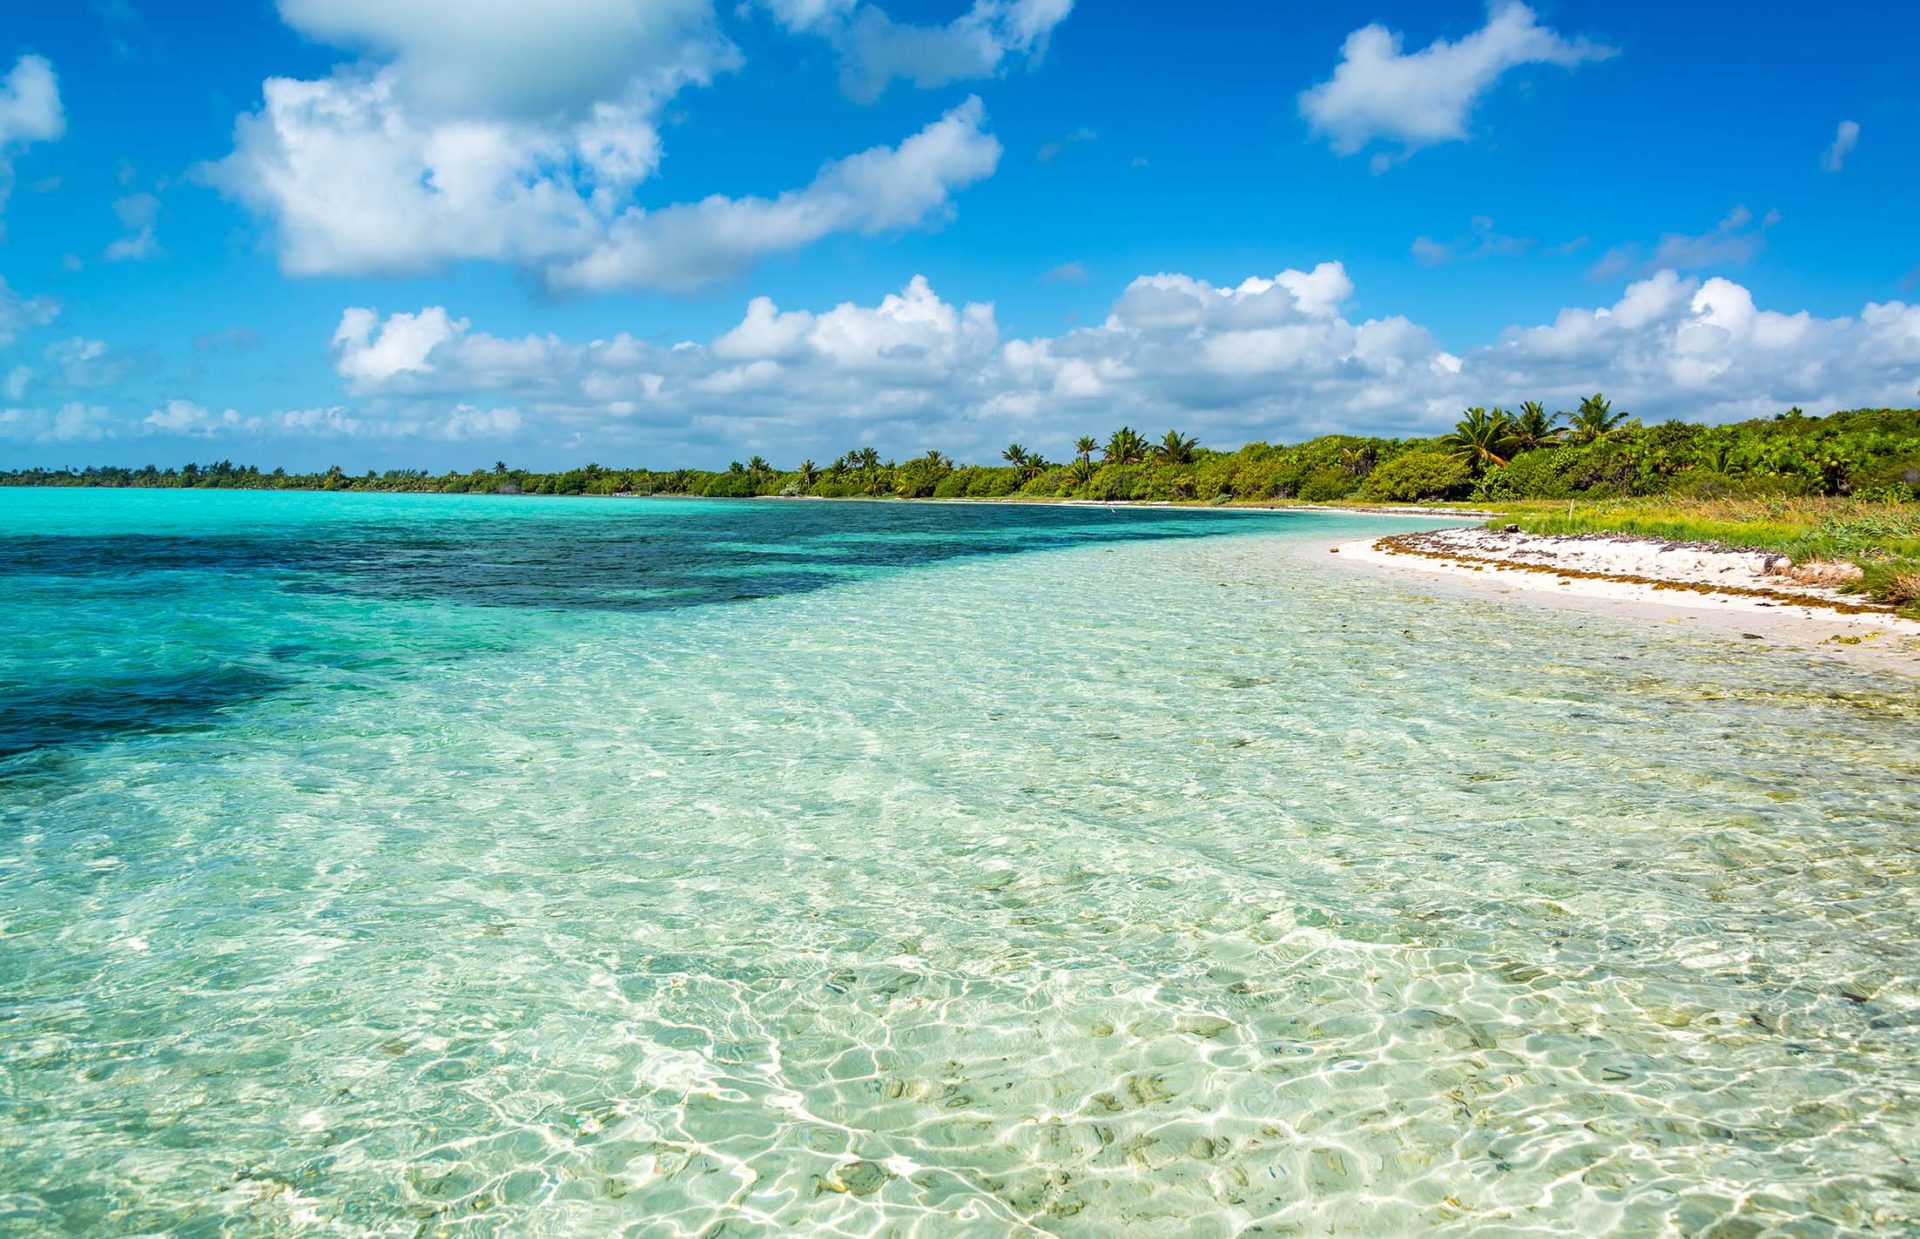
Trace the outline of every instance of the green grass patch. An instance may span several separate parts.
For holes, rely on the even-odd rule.
[[[1870,502],[1838,498],[1777,497],[1761,499],[1697,499],[1651,498],[1558,503],[1527,502],[1503,504],[1495,524],[1514,523],[1527,532],[1545,535],[1609,533],[1777,552],[1803,563],[1815,560],[1847,561],[1860,565],[1864,575],[1853,588],[1875,600],[1901,608],[1903,613],[1920,615],[1920,505]]]

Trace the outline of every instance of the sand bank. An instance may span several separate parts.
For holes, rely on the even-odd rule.
[[[1476,528],[1420,532],[1329,546],[1345,562],[1426,579],[1444,586],[1593,611],[1637,615],[1743,639],[1811,648],[1920,675],[1920,624],[1834,588],[1803,584],[1782,573],[1789,564],[1778,554],[1612,535],[1545,536]]]

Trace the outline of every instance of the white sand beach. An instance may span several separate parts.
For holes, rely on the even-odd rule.
[[[1920,622],[1866,604],[1863,599],[1828,586],[1802,583],[1786,573],[1791,564],[1778,554],[1612,535],[1545,536],[1466,527],[1329,545],[1341,562],[1422,578],[1441,586],[1509,595],[1516,600],[1645,617],[1745,639],[1813,649],[1920,676]]]

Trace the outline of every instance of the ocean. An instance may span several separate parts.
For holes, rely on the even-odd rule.
[[[604,500],[284,493],[0,490],[0,1230],[8,1234],[744,1235],[1849,1234],[1920,1227],[1920,706],[1910,686],[1816,657],[1651,622],[1458,594],[1340,563],[1325,547],[1409,524],[1341,514],[889,502]]]

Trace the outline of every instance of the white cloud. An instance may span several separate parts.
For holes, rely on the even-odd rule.
[[[468,320],[451,320],[443,307],[428,307],[416,314],[395,313],[382,322],[374,310],[357,308],[346,311],[333,339],[337,371],[351,381],[376,385],[402,374],[425,372],[431,368],[426,359],[433,349],[465,332]]]
[[[113,386],[139,369],[143,359],[135,353],[113,348],[103,341],[76,336],[51,343],[45,350],[45,357],[54,369],[59,382],[69,389],[97,389]]]
[[[113,203],[113,210],[127,233],[107,246],[103,256],[107,261],[143,261],[159,253],[155,231],[160,209],[159,199],[151,193],[138,192],[118,199]]]
[[[258,429],[258,421],[243,418],[236,410],[230,408],[218,414],[190,401],[175,399],[149,413],[140,425],[153,432],[180,435],[212,436],[218,433]]]
[[[810,185],[770,197],[713,197],[646,211],[633,203],[634,189],[654,173],[662,156],[657,115],[677,91],[731,65],[733,52],[714,33],[706,0],[650,6],[637,0],[570,0],[558,9],[490,4],[476,16],[455,1],[285,0],[283,14],[306,32],[371,54],[319,80],[268,79],[259,111],[238,119],[233,154],[202,169],[205,179],[274,224],[282,268],[297,274],[414,272],[465,259],[508,262],[533,270],[558,289],[686,289],[735,275],[761,257],[803,246],[834,232],[876,232],[942,221],[954,191],[991,173],[1000,154],[977,100],[969,100],[902,143],[827,162]],[[521,62],[540,62],[522,80]]]
[[[554,116],[582,118],[603,102],[655,102],[689,83],[703,82],[738,57],[716,28],[710,0],[544,0],[539,4],[461,0],[279,0],[281,18],[308,37],[390,65],[410,104],[433,116],[543,119]]]
[[[951,210],[951,193],[991,174],[998,162],[1001,145],[983,129],[984,111],[977,97],[972,97],[896,147],[880,147],[825,165],[809,186],[769,199],[712,197],[651,212],[631,208],[610,222],[605,237],[583,256],[548,271],[556,287],[594,290],[629,286],[683,291],[739,272],[763,256],[799,248],[834,232],[872,233],[942,220]]]
[[[421,439],[451,441],[509,438],[524,426],[518,410],[510,408],[483,409],[463,402],[445,410],[419,410],[400,417],[340,406],[318,407],[247,416],[232,408],[216,413],[190,400],[174,399],[150,413],[135,426],[119,428],[131,433],[178,437],[259,439],[269,437],[349,439]],[[105,410],[96,409],[95,430],[106,426]]]
[[[1693,271],[1714,267],[1742,266],[1751,261],[1765,246],[1765,232],[1779,222],[1779,212],[1771,211],[1757,220],[1745,205],[1737,205],[1710,230],[1700,235],[1666,233],[1652,248],[1650,257],[1640,245],[1629,244],[1612,248],[1589,270],[1589,278],[1608,281],[1630,273],[1648,274],[1666,269]]]
[[[0,81],[0,210],[4,210],[13,185],[12,160],[19,151],[30,144],[56,140],[64,133],[65,119],[55,73],[50,63],[41,56],[27,54],[19,57],[11,70]]]
[[[59,313],[59,302],[43,297],[22,297],[11,289],[4,277],[0,277],[0,348],[10,345],[25,331],[52,321]]]
[[[1861,127],[1856,121],[1844,120],[1838,124],[1833,141],[1822,157],[1821,166],[1827,172],[1836,173],[1842,170],[1848,157],[1857,146]]]
[[[353,387],[404,420],[458,399],[475,405],[502,398],[530,412],[546,438],[601,457],[644,452],[656,463],[710,461],[753,450],[784,461],[869,441],[900,455],[935,447],[983,460],[1011,436],[1057,453],[1075,436],[1127,421],[1139,426],[1177,425],[1222,446],[1254,438],[1285,440],[1334,431],[1427,435],[1451,425],[1463,406],[1540,399],[1562,409],[1598,387],[1635,414],[1717,421],[1800,405],[1814,410],[1907,399],[1920,363],[1920,305],[1870,304],[1857,316],[1826,319],[1760,309],[1740,284],[1665,271],[1630,285],[1612,305],[1564,310],[1550,324],[1512,327],[1484,346],[1451,353],[1426,328],[1399,315],[1357,320],[1345,312],[1355,289],[1338,262],[1222,286],[1178,272],[1139,277],[1123,290],[1101,323],[1050,337],[1005,338],[989,304],[949,304],[922,278],[875,304],[784,310],[766,297],[752,299],[738,324],[709,341],[663,347],[627,335],[576,343],[555,336],[495,337],[435,308],[404,316],[349,309],[337,336],[372,346],[389,337],[434,341],[378,380],[360,372]]]
[[[1613,55],[1612,49],[1579,39],[1569,40],[1540,24],[1526,4],[1512,3],[1494,9],[1485,26],[1454,43],[1441,39],[1414,53],[1403,52],[1401,36],[1376,23],[1349,33],[1332,78],[1301,93],[1298,103],[1313,132],[1328,139],[1336,153],[1354,154],[1377,140],[1399,144],[1401,157],[1421,147],[1467,138],[1469,118],[1476,103],[1508,70],[1533,63],[1570,67]],[[1383,152],[1374,162],[1377,171],[1391,163],[1394,156]]]
[[[77,402],[69,402],[51,410],[27,407],[0,409],[0,439],[46,444],[104,440],[115,436],[120,427],[105,407]]]
[[[263,110],[237,122],[234,153],[205,171],[214,185],[277,224],[281,266],[292,274],[418,271],[457,259],[491,259],[533,264],[588,244],[603,225],[572,176],[579,131],[492,120],[425,122],[403,107],[396,75],[380,72],[365,77],[344,73],[317,82],[277,78],[265,82]]]
[[[444,411],[425,411],[397,418],[335,405],[277,412],[248,422],[248,430],[292,437],[332,439],[423,439],[455,442],[482,439],[505,439],[517,434],[524,424],[518,411],[512,408],[482,409],[465,403]]]
[[[897,78],[923,88],[994,75],[1010,63],[1036,60],[1043,56],[1053,30],[1070,14],[1074,0],[975,0],[967,12],[942,27],[895,22],[879,5],[853,0],[761,0],[764,7],[790,32],[818,35],[832,41],[840,61],[842,90],[851,98],[871,102]]]
[[[1338,262],[1223,284],[1176,272],[1140,276],[1122,289],[1100,322],[1049,336],[1007,336],[990,304],[948,302],[922,277],[874,303],[784,309],[767,297],[752,298],[739,321],[710,340],[660,344],[625,333],[583,341],[553,335],[496,336],[439,306],[391,314],[350,307],[333,335],[334,365],[357,403],[253,414],[174,399],[132,420],[116,420],[98,403],[59,402],[70,374],[46,405],[0,411],[0,436],[33,442],[157,435],[233,440],[243,451],[286,438],[538,443],[550,453],[659,465],[712,463],[755,451],[785,463],[869,443],[898,456],[938,447],[963,459],[990,460],[1010,437],[1059,456],[1075,436],[1127,423],[1152,431],[1173,424],[1216,446],[1344,432],[1423,436],[1450,427],[1462,407],[1536,400],[1565,409],[1596,388],[1641,417],[1720,421],[1799,406],[1813,410],[1908,402],[1920,371],[1920,305],[1889,300],[1836,318],[1766,309],[1737,281],[1662,270],[1630,284],[1608,305],[1565,308],[1546,323],[1514,325],[1478,347],[1446,349],[1428,328],[1403,316],[1352,314],[1356,288]],[[56,345],[55,372],[112,358],[100,342],[76,339]],[[6,389],[13,405],[42,386],[31,374]]]

